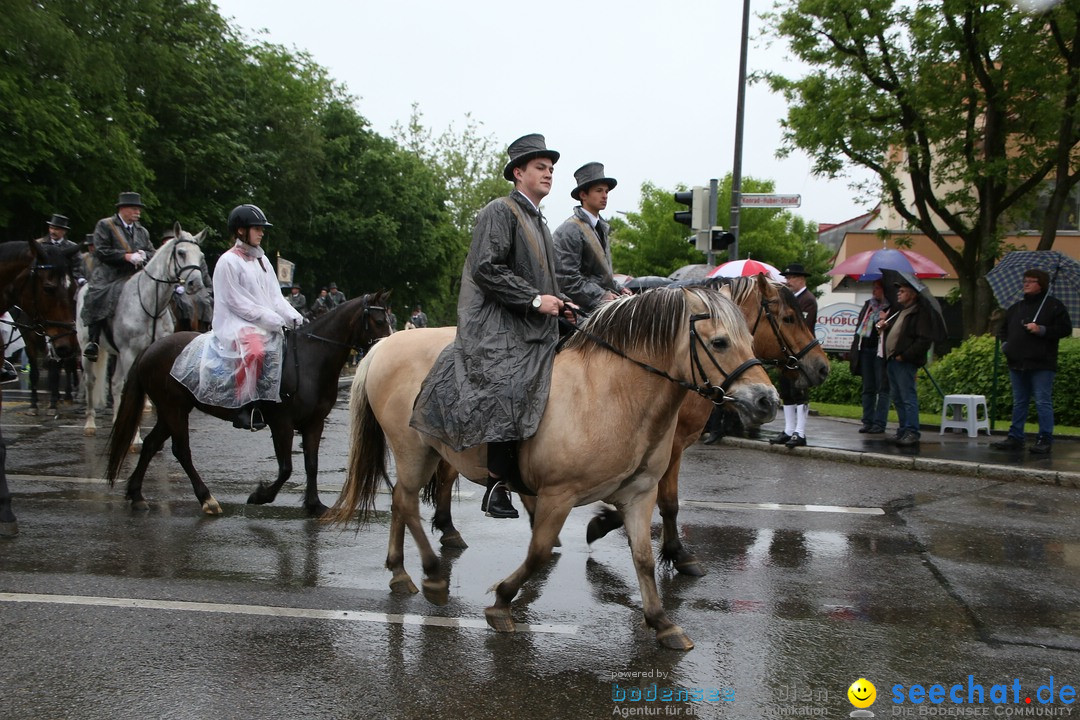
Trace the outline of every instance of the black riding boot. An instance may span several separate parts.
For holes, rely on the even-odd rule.
[[[267,427],[261,411],[259,402],[255,401],[242,406],[238,411],[233,423],[235,428],[257,431]]]
[[[489,517],[500,518],[515,518],[519,517],[518,511],[514,508],[506,481],[512,472],[516,472],[514,452],[514,442],[513,441],[488,443],[488,463],[489,477],[481,508]]]
[[[83,357],[92,362],[96,362],[99,354],[99,348],[98,343],[100,338],[101,328],[101,321],[92,323],[87,327],[88,333],[88,345],[84,348]]]

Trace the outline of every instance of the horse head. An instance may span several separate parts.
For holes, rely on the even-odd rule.
[[[157,282],[170,285],[182,284],[190,297],[204,289],[203,274],[204,259],[201,243],[207,236],[207,229],[202,230],[198,235],[193,235],[182,229],[180,223],[176,222],[173,229],[174,237],[166,242],[157,250],[144,270],[147,275]]]
[[[361,312],[356,313],[352,320],[350,330],[350,344],[365,353],[379,340],[390,335],[393,331],[389,323],[388,310],[391,291],[380,290],[373,294],[367,294],[358,299],[362,301]]]
[[[22,331],[30,330],[43,338],[50,355],[61,358],[71,357],[78,349],[75,330],[75,296],[77,288],[72,272],[73,265],[72,258],[81,250],[77,244],[61,247],[29,240],[32,259],[26,270],[17,277],[10,295],[11,304],[19,311],[19,326]]]

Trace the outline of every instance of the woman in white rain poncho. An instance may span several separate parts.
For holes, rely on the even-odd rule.
[[[177,357],[171,372],[172,376],[187,387],[199,402],[214,406],[240,409],[233,426],[256,431],[265,426],[258,405],[260,401],[279,402],[283,327],[298,327],[305,320],[286,300],[281,293],[275,271],[260,246],[266,229],[272,225],[258,206],[247,204],[234,208],[229,217],[229,231],[235,242],[234,247],[220,257],[214,270],[213,283],[215,301],[212,332],[198,337]]]

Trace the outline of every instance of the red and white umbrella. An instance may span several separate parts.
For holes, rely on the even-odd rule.
[[[755,276],[763,272],[771,279],[777,281],[783,281],[783,277],[777,268],[767,263],[750,259],[728,261],[709,272],[708,277],[726,277]]]

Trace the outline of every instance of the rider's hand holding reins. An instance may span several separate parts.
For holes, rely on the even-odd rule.
[[[145,255],[142,250],[137,251],[124,254],[124,259],[136,267],[140,267],[145,261]]]
[[[552,295],[540,295],[541,301],[540,307],[537,310],[537,312],[554,316],[558,316],[563,310],[564,303],[559,297]]]

